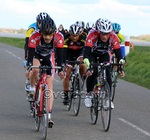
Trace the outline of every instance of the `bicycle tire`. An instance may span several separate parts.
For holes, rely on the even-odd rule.
[[[74,91],[72,99],[73,97],[73,107],[74,115],[77,116],[79,112],[80,108],[81,98],[80,94],[81,88],[81,78],[79,74],[78,74],[74,80]]]
[[[68,98],[67,111],[70,111],[72,104],[72,92],[70,90],[68,93]]]
[[[98,111],[99,113],[98,108],[98,96],[95,94],[94,93],[92,100],[92,107],[91,105],[90,110],[91,122],[94,126],[97,122],[98,118]]]
[[[30,101],[29,104],[30,111],[30,115],[34,118],[35,115],[33,107],[33,102]]]
[[[101,104],[102,104],[101,113],[101,117],[104,131],[108,131],[110,126],[111,118],[111,99],[110,92],[110,88],[107,82],[106,81],[104,85],[103,85],[101,89],[102,93]],[[108,104],[109,106],[106,105],[106,101],[110,102]]]
[[[35,128],[37,132],[39,132],[41,120],[41,116],[38,115],[39,107],[37,104],[37,99],[34,103],[34,114]],[[38,93],[34,94],[38,96],[39,92],[39,89],[37,89],[37,92]]]
[[[72,98],[74,90],[74,84],[75,78],[74,77],[70,77],[69,84],[70,89],[68,93],[68,100],[67,111],[70,111],[72,104]]]
[[[45,140],[46,140],[47,135],[48,123],[48,112],[49,114],[48,107],[48,98],[44,98],[43,96],[43,106],[42,119],[42,139]]]
[[[112,70],[112,83],[111,96],[111,100],[114,101],[114,100],[116,89],[117,83],[116,85],[117,81],[117,74],[115,73],[118,73],[114,70]]]
[[[34,119],[35,121],[35,128],[37,132],[39,132],[41,120],[41,117],[37,115],[36,114]]]

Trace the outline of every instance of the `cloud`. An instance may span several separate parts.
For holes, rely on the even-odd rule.
[[[52,1],[48,0],[10,0],[4,1],[0,1],[0,5],[2,5],[0,11],[0,27],[4,27],[23,28],[27,28],[31,23],[36,21],[35,20],[36,16],[41,12],[47,12],[53,18],[58,28],[59,24],[63,24],[65,28],[69,28],[70,25],[78,20],[82,20],[86,22],[91,21],[95,22],[98,18],[106,18],[112,21],[113,22],[117,22],[121,24],[122,28],[122,33],[127,34],[136,35],[144,33],[148,33],[147,27],[150,25],[150,19],[147,17],[150,17],[150,6],[146,3],[150,2],[146,0],[144,4],[140,5],[139,6],[140,2],[135,4],[134,0],[132,2],[128,0],[107,0],[107,2],[103,0],[93,0],[95,1],[87,0],[86,2],[78,0],[77,1],[63,0],[56,0]]]

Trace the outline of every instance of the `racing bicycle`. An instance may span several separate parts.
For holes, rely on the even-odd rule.
[[[99,111],[101,112],[101,117],[104,131],[108,131],[110,126],[111,118],[111,98],[110,87],[107,81],[106,71],[106,67],[110,66],[110,63],[106,62],[107,63],[91,63],[91,70],[92,68],[92,67],[96,67],[98,72],[97,75],[96,81],[92,94],[92,106],[90,107],[90,111],[91,121],[94,126],[97,123]]]
[[[34,97],[34,101],[32,105],[34,112],[35,128],[37,132],[38,132],[40,128],[40,123],[42,126],[42,138],[45,140],[47,136],[47,131],[48,127],[52,129],[53,123],[48,123],[48,114],[50,110],[49,107],[50,109],[49,101],[52,96],[50,95],[54,93],[50,93],[53,91],[48,90],[48,87],[46,79],[47,77],[47,72],[45,72],[49,69],[59,69],[62,67],[53,66],[55,67],[47,66],[31,66],[31,69],[35,68],[36,69],[40,69],[39,76],[39,78],[36,84],[36,89]]]

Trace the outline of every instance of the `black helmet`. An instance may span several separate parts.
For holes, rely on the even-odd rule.
[[[54,21],[53,20],[53,19],[48,16],[49,17],[47,17],[43,20],[42,20],[40,28],[40,31],[44,34],[51,34],[55,32],[56,30],[56,26]]]
[[[81,26],[78,24],[72,24],[70,27],[69,32],[70,34],[74,34],[79,35],[81,34],[83,30]]]
[[[45,12],[41,12],[41,13],[37,15],[36,20],[40,25],[41,23],[41,21],[45,19],[47,17],[51,17]]]

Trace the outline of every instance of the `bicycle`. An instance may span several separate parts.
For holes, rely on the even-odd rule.
[[[115,94],[118,80],[118,70],[122,70],[123,68],[123,64],[118,64],[115,56],[112,56],[111,71],[112,84],[111,95],[111,100],[114,101]]]
[[[32,107],[34,111],[35,128],[37,132],[39,131],[40,127],[41,119],[42,121],[42,138],[45,140],[47,136],[47,128],[49,127],[52,128],[53,124],[50,123],[48,127],[48,118],[49,108],[50,108],[49,105],[49,99],[51,98],[50,93],[52,91],[48,90],[48,86],[46,81],[47,75],[46,70],[49,69],[59,69],[62,67],[53,66],[55,67],[47,66],[31,66],[30,70],[31,69],[35,68],[36,69],[40,69],[39,79],[38,80],[36,85],[36,89],[34,97],[34,102],[32,103]]]
[[[67,108],[68,112],[71,108],[71,107],[73,103],[73,107],[74,115],[77,116],[78,114],[80,109],[81,97],[80,93],[81,91],[81,76],[79,72],[79,65],[83,63],[79,61],[66,61],[66,67],[70,67],[71,64],[72,70],[71,75],[69,80],[69,84],[70,90],[69,89],[68,96],[69,102],[67,106]]]
[[[92,106],[90,108],[91,121],[94,126],[97,122],[98,116],[98,112],[101,111],[101,117],[104,131],[108,131],[110,126],[111,118],[111,99],[110,88],[108,82],[107,83],[106,68],[108,66],[110,66],[110,63],[91,63],[91,70],[93,66],[96,66],[98,71],[97,76],[96,83],[93,90],[92,97]]]

